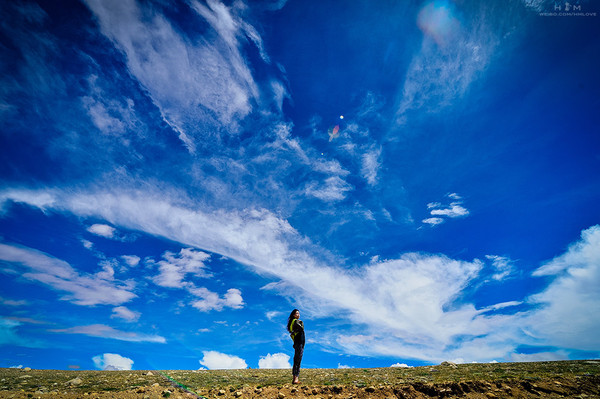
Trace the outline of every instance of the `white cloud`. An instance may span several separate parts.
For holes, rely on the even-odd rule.
[[[211,291],[204,287],[191,287],[187,290],[194,295],[201,298],[192,302],[191,305],[195,308],[203,312],[207,312],[213,310],[220,311],[225,308],[240,309],[245,305],[240,290],[233,288],[228,290],[222,298],[216,293]]]
[[[109,265],[105,265],[101,271],[92,275],[83,275],[78,272],[66,262],[36,250],[30,248],[0,243],[0,260],[10,263],[22,271],[22,277],[26,279],[40,282],[47,285],[56,290],[68,293],[61,298],[78,305],[91,306],[100,304],[113,305],[119,305],[129,301],[137,296],[133,293],[134,282],[130,281],[119,282],[114,280],[112,269]]]
[[[363,153],[362,160],[361,174],[365,179],[369,185],[373,186],[377,184],[378,180],[378,173],[381,166],[381,148],[372,148],[364,154]]]
[[[496,272],[492,275],[492,279],[500,281],[511,275],[514,269],[512,260],[510,258],[501,256],[493,255],[486,255],[486,258],[492,261],[492,266]]]
[[[109,326],[101,324],[95,324],[93,325],[79,326],[63,329],[54,329],[49,331],[57,333],[76,334],[89,335],[87,336],[119,340],[129,342],[143,342],[162,343],[166,343],[165,338],[157,335],[140,334],[133,332],[120,331]]]
[[[111,239],[114,238],[115,234],[115,228],[111,226],[104,224],[94,224],[87,228],[90,233],[107,238]]]
[[[418,16],[418,25],[423,33],[423,39],[419,51],[413,56],[407,71],[402,90],[399,94],[398,123],[405,124],[408,111],[422,109],[433,112],[451,104],[465,93],[471,84],[486,68],[498,40],[487,25],[484,9],[472,11],[476,14],[470,16],[473,22],[468,29],[459,22],[457,10],[451,3],[434,1],[424,5]]]
[[[204,252],[195,250],[191,248],[182,248],[178,255],[168,251],[163,254],[163,260],[157,262],[160,274],[154,277],[153,280],[156,284],[163,287],[180,288],[184,287],[184,279],[188,273],[196,277],[207,278],[212,276],[206,269],[204,262],[210,258],[210,255]]]
[[[408,366],[407,364],[403,363],[396,363],[394,364],[393,364],[389,367],[400,368],[410,368],[413,366]]]
[[[354,188],[349,183],[337,176],[331,176],[326,178],[324,182],[313,181],[307,184],[304,191],[306,196],[314,197],[326,202],[340,201],[346,198],[346,192],[350,191]]]
[[[565,348],[584,350],[597,350],[600,345],[600,336],[595,332],[600,331],[600,318],[592,316],[600,312],[600,243],[600,226],[596,225],[584,230],[581,235],[581,239],[570,246],[566,252],[543,265],[534,272],[532,276],[551,276],[555,278],[544,291],[529,298],[530,302],[540,307],[537,311],[530,315],[529,320],[531,334],[549,344]]]
[[[266,317],[270,320],[272,320],[276,318],[281,318],[283,315],[283,313],[279,311],[270,311],[266,312]]]
[[[141,259],[140,258],[140,257],[133,255],[124,255],[120,257],[125,261],[125,262],[128,266],[132,267],[136,267],[139,263]]]
[[[198,207],[190,209],[175,204],[186,203],[180,198],[147,192],[67,192],[54,191],[43,205],[57,211],[68,211],[80,217],[95,217],[130,230],[138,230],[222,255],[281,280],[264,288],[281,291],[287,296],[293,295],[300,307],[310,308],[314,317],[329,317],[343,313],[350,324],[342,338],[335,329],[322,333],[322,344],[355,355],[382,355],[438,361],[457,358],[487,362],[492,359],[504,359],[520,344],[538,342],[530,334],[542,334],[531,327],[537,320],[532,317],[533,313],[497,314],[495,310],[506,308],[510,303],[491,305],[484,309],[477,309],[461,297],[464,289],[475,281],[484,265],[480,260],[466,261],[456,260],[440,255],[415,253],[349,270],[323,262],[323,249],[314,247],[285,221],[268,211],[259,209],[240,211],[204,211]],[[595,269],[587,262],[585,268],[570,267],[535,301],[551,308],[556,305],[548,296],[556,291],[586,309],[588,305],[597,306],[593,299],[598,297],[594,278],[578,278]],[[227,297],[199,289],[201,308],[213,308]],[[590,346],[594,339],[588,326],[576,323],[579,312],[572,312],[567,319],[581,335],[587,334]],[[37,196],[19,191],[17,196],[6,190],[0,194],[4,200],[33,198]],[[551,322],[543,336],[555,338],[561,333]],[[578,289],[570,294],[563,290],[562,283],[574,282]],[[236,304],[237,293],[231,292],[229,303]],[[592,254],[587,243],[578,252]],[[562,267],[548,266],[539,270],[560,270]],[[558,316],[552,316],[549,321],[564,323]],[[192,294],[195,287],[185,286]]]
[[[436,216],[446,216],[452,218],[460,217],[461,216],[465,216],[469,214],[469,211],[458,203],[452,203],[449,207],[440,209],[434,209],[431,211],[431,215]]]
[[[199,361],[200,364],[206,367],[211,370],[218,369],[244,369],[248,367],[246,363],[242,358],[235,356],[222,353],[215,351],[203,351],[203,359]]]
[[[350,369],[354,367],[352,367],[347,365],[343,365],[339,363],[338,364],[337,368],[340,369]]]
[[[444,220],[443,218],[439,218],[435,217],[437,218],[427,218],[422,220],[423,223],[432,225],[433,226],[438,225],[444,222]]]
[[[292,367],[289,361],[290,360],[290,356],[284,353],[275,353],[273,354],[268,354],[265,356],[261,356],[258,363],[260,369],[283,369],[292,368]]]
[[[209,1],[206,6],[196,1],[189,2],[192,9],[213,28],[217,35],[207,39],[191,40],[182,36],[157,9],[150,5],[142,5],[133,0],[115,1],[87,0],[86,4],[98,19],[102,31],[125,55],[129,71],[146,89],[160,110],[165,121],[175,130],[190,152],[194,152],[201,139],[214,136],[220,127],[226,127],[228,131],[235,131],[239,120],[251,112],[251,100],[259,98],[258,88],[240,50],[240,38],[249,37],[262,50],[262,41],[255,29],[231,12],[235,11],[216,1]]]
[[[113,308],[113,314],[112,312],[111,318],[119,318],[129,322],[134,322],[138,320],[141,314],[138,312],[132,311],[126,307],[122,306],[117,307]]]
[[[448,205],[445,205],[440,202],[427,203],[427,207],[430,211],[432,217],[421,220],[424,223],[433,226],[439,225],[445,221],[445,218],[453,218],[464,217],[470,214],[466,208],[462,206],[463,202],[461,197],[455,193],[446,194],[446,197],[455,200]]]
[[[134,361],[128,358],[122,356],[118,354],[108,353],[103,353],[105,354],[94,356],[92,359],[94,363],[95,367],[101,370],[132,370],[132,368]]]

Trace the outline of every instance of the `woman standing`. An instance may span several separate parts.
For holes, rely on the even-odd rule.
[[[305,341],[305,336],[303,323],[300,319],[300,313],[298,309],[294,309],[291,313],[288,319],[287,328],[288,332],[289,332],[294,343],[293,346],[295,350],[293,367],[292,371],[293,379],[292,384],[299,384],[299,378],[301,360],[302,360]]]

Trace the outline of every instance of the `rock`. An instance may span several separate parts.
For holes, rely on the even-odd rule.
[[[262,388],[258,388],[258,386],[255,390],[255,393],[261,393],[262,392]]]
[[[149,376],[153,376],[154,374],[150,371],[149,371],[145,374],[143,375]]]
[[[225,395],[226,391],[225,393],[225,390],[221,389],[218,391],[218,395],[223,396],[221,395]]]
[[[66,385],[79,385],[83,382],[82,381],[79,377],[76,378],[66,382]]]
[[[366,388],[365,387],[365,391],[369,393],[371,393],[375,392],[375,387],[371,386],[370,386]]]
[[[242,392],[240,391],[236,391],[234,395],[234,396],[239,398],[240,397],[242,396]]]
[[[285,398],[285,394],[284,394],[281,392],[279,392],[277,396],[278,399],[283,399]]]
[[[297,388],[292,388],[291,391],[291,393],[296,393],[298,391]]]
[[[151,385],[154,387],[156,387],[160,385],[159,383],[155,383]]]
[[[315,387],[312,391],[313,396],[314,395],[317,395],[319,392]]]
[[[456,370],[457,366],[455,363],[447,361],[445,361],[440,364],[441,366],[450,367]]]
[[[22,371],[27,372],[32,370],[30,367],[26,367],[22,369]]]

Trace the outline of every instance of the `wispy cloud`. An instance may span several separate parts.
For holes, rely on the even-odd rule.
[[[124,320],[128,322],[133,322],[137,321],[140,317],[141,313],[134,311],[131,310],[124,306],[114,307],[112,313],[111,318],[118,318]]]
[[[210,290],[205,287],[199,287],[186,276],[192,275],[194,279],[199,278],[208,278],[212,277],[205,264],[206,261],[210,259],[210,255],[204,252],[195,250],[191,248],[184,248],[177,254],[168,251],[163,254],[163,260],[156,262],[159,268],[159,274],[151,279],[159,286],[171,288],[184,289],[197,298],[191,302],[191,306],[203,312],[207,312],[213,310],[220,311],[226,308],[239,309],[243,307],[244,303],[240,289],[231,288],[221,297],[219,294]],[[154,264],[153,259],[146,259],[146,263],[150,265]]]
[[[92,325],[78,326],[62,329],[55,329],[49,330],[49,332],[71,334],[80,334],[94,337],[119,340],[129,342],[143,342],[166,343],[166,339],[164,337],[156,335],[143,334],[118,330],[112,327],[102,324],[94,324]]]
[[[97,274],[81,274],[66,262],[36,250],[15,245],[0,243],[0,259],[9,263],[20,270],[23,278],[39,282],[47,285],[53,289],[68,293],[61,298],[78,305],[91,306],[100,304],[111,305],[119,305],[129,301],[137,296],[133,291],[135,284],[131,281],[118,281],[113,278],[113,272],[111,267],[106,265]]]
[[[159,269],[159,274],[152,279],[156,284],[163,287],[180,288],[184,287],[184,280],[187,274],[191,274],[197,277],[204,278],[208,278],[213,275],[207,270],[204,262],[210,258],[210,255],[204,252],[195,250],[191,248],[182,248],[178,255],[168,251],[163,254],[163,259],[157,262]],[[153,263],[149,258],[146,263]]]
[[[63,195],[57,190],[49,202],[55,211],[66,211],[82,217],[100,218],[115,225],[152,234],[223,255],[281,280],[264,289],[281,290],[287,297],[291,293],[301,306],[311,309],[314,316],[334,316],[344,309],[346,318],[361,332],[349,330],[341,338],[336,330],[322,335],[322,345],[329,345],[350,354],[399,356],[437,361],[459,358],[480,361],[504,358],[515,350],[517,343],[531,342],[532,338],[525,333],[543,312],[504,314],[495,311],[509,307],[504,303],[477,310],[473,304],[461,301],[463,290],[475,282],[484,266],[484,262],[455,260],[442,255],[410,253],[395,259],[372,262],[358,269],[350,270],[323,262],[323,249],[314,247],[285,221],[264,210],[206,212],[197,208],[191,209],[173,204],[186,202],[173,198],[169,201],[163,193],[156,195],[146,192],[142,197],[130,192],[73,192]],[[584,268],[569,266],[569,274],[560,277],[543,293],[533,298],[534,302],[547,304],[570,315],[570,328],[583,334],[596,327],[593,320],[579,321],[581,311],[575,307],[597,306],[598,298],[595,294],[597,263],[592,256]],[[600,228],[596,227],[587,232],[583,243],[568,254],[596,254],[593,243]],[[233,289],[222,297],[198,291],[207,306],[220,300],[240,303],[241,295]],[[552,326],[542,336],[567,340],[553,324],[560,320],[549,316],[545,325]],[[562,257],[538,271],[559,270]],[[596,342],[591,336],[574,347],[588,346]],[[11,193],[5,191],[1,197],[10,201]],[[567,291],[566,287],[574,284],[579,289]],[[20,192],[18,198],[35,198]],[[552,298],[562,297],[568,300],[560,302]]]
[[[168,124],[178,132],[179,136],[190,152],[194,152],[203,139],[213,136],[222,127],[229,131],[236,131],[239,120],[245,117],[252,109],[251,102],[259,97],[258,88],[240,50],[240,38],[248,35],[264,54],[261,40],[256,31],[234,14],[234,10],[216,1],[209,1],[206,6],[196,1],[190,2],[192,9],[213,28],[217,35],[211,42],[204,38],[184,37],[157,8],[130,0],[109,3],[96,0],[86,0],[87,4],[99,21],[102,32],[125,54],[129,71],[147,90]]]
[[[432,217],[422,220],[423,223],[433,226],[439,225],[445,221],[445,218],[457,218],[469,215],[469,211],[464,207],[462,198],[457,193],[451,193],[446,195],[447,198],[454,200],[449,204],[445,205],[439,202],[428,203],[427,207],[430,211]]]
[[[424,34],[420,49],[413,57],[408,68],[401,93],[397,111],[398,123],[405,124],[408,112],[412,110],[424,110],[428,112],[434,112],[449,105],[462,96],[471,84],[487,66],[498,40],[490,31],[484,13],[472,17],[475,22],[466,27],[459,18],[456,7],[452,2],[435,0],[424,4],[417,18],[417,24]]]

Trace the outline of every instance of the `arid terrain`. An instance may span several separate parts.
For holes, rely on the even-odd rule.
[[[247,369],[243,370],[83,371],[13,369],[0,369],[0,398],[80,398],[84,399],[103,398],[190,398],[203,397],[212,399],[249,398],[287,399],[294,398],[328,399],[397,398],[600,398],[600,360],[570,361],[525,363],[455,364],[445,362],[438,366],[407,368],[341,369],[302,369],[300,386],[290,384],[290,370]]]

